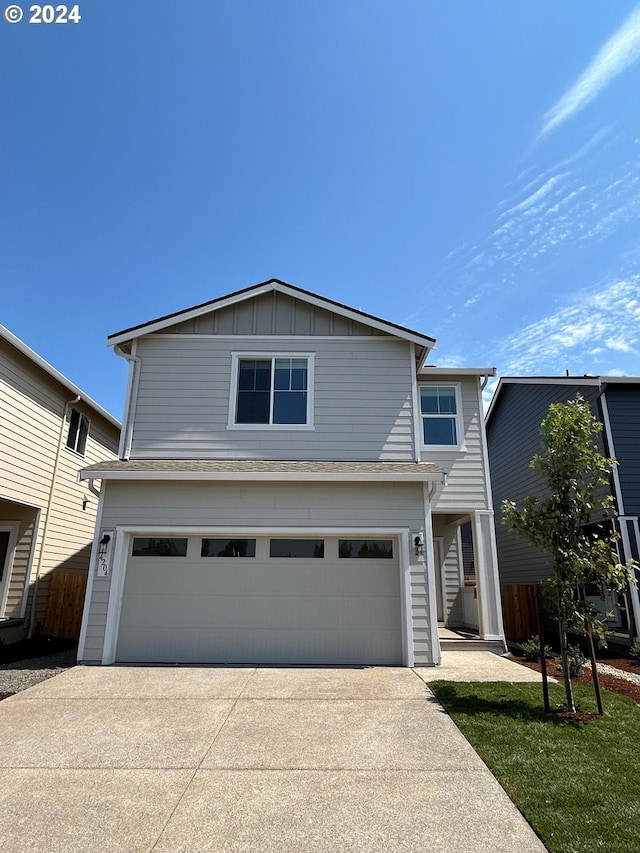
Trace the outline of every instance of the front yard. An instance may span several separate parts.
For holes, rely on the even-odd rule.
[[[608,691],[604,691],[605,716],[588,723],[568,721],[556,714],[545,715],[542,709],[541,686],[533,684],[432,682],[430,688],[491,770],[552,853],[636,853],[640,848],[640,774],[638,770],[638,751],[640,747],[640,708],[628,699]],[[577,684],[574,689],[579,710],[596,713],[592,688]],[[551,708],[562,706],[564,698],[564,686],[550,684]]]

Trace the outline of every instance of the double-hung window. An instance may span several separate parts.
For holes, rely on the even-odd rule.
[[[66,443],[66,447],[84,457],[85,452],[90,423],[89,418],[75,409],[71,409],[69,424],[69,429]]]
[[[229,426],[297,428],[311,426],[311,408],[312,356],[299,354],[270,356],[234,354],[234,385],[230,409]]]
[[[461,434],[459,414],[459,402],[457,389],[455,385],[420,385],[420,404],[422,420],[422,438],[424,446],[458,448],[461,443]]]

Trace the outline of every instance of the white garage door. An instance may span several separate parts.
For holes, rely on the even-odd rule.
[[[402,645],[398,540],[372,537],[329,538],[311,534],[305,538],[271,538],[135,537],[130,541],[116,658],[120,661],[334,664],[402,664]]]

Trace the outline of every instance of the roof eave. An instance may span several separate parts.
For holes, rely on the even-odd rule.
[[[254,472],[204,471],[128,471],[103,468],[105,469],[82,469],[77,476],[80,481],[92,480],[163,481],[249,481],[290,482],[304,478],[304,482],[343,482],[347,481],[368,482],[444,482],[444,474],[440,472],[407,472],[403,473],[375,472],[309,472],[299,473],[282,471],[278,472],[258,471]]]
[[[64,387],[71,393],[80,397],[82,401],[93,409],[120,431],[122,425],[117,419],[70,380],[0,323],[0,336]]]
[[[109,346],[123,343],[138,337],[160,331],[164,328],[196,318],[203,315],[273,291],[282,293],[343,316],[388,334],[403,338],[416,344],[428,352],[435,347],[436,342],[434,338],[355,309],[333,300],[328,299],[277,279],[267,281],[201,304],[130,328],[109,336],[107,342]]]

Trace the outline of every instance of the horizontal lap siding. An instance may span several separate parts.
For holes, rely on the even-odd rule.
[[[179,336],[147,336],[138,342],[137,354],[142,362],[133,433],[132,458],[225,458],[414,461],[410,348],[405,341],[357,337],[352,340],[253,340],[247,337],[232,341],[203,336],[186,338]],[[232,352],[315,353],[314,384],[314,430],[236,430],[227,428],[230,402]]]
[[[224,527],[246,526],[257,531],[261,527],[295,527],[303,531],[318,527],[343,527],[360,528],[364,531],[393,527],[424,530],[422,484],[377,484],[374,489],[368,484],[299,484],[271,483],[237,484],[196,482],[171,484],[111,481],[107,486],[101,528],[112,529],[119,525],[159,526]],[[410,565],[413,617],[413,642],[417,663],[431,663],[433,658],[428,619],[429,598],[424,561]],[[101,660],[111,578],[94,578],[84,660]]]
[[[578,392],[595,406],[598,390],[595,386],[526,384],[504,384],[500,398],[487,427],[487,436],[496,527],[496,537],[500,579],[502,583],[535,583],[548,578],[551,573],[551,558],[544,552],[531,546],[501,523],[503,499],[513,500],[519,505],[526,495],[544,496],[544,482],[530,469],[529,464],[534,455],[540,452],[540,423],[547,416],[550,404],[572,400]]]
[[[619,464],[618,472],[625,514],[630,515],[640,515],[640,384],[634,386],[630,385],[608,386],[606,392],[606,398],[615,453]]]
[[[446,486],[438,491],[433,502],[433,512],[445,512],[449,509],[456,511],[460,509],[486,509],[489,505],[481,432],[482,426],[478,381],[476,377],[461,381],[463,427],[464,431],[464,450],[457,451],[422,449],[421,460],[433,463],[446,473]],[[446,384],[446,380],[441,380],[441,384]]]
[[[39,587],[35,621],[43,619],[47,590],[46,575],[55,569],[85,573],[88,566],[88,553],[93,536],[98,498],[90,492],[87,483],[77,483],[77,471],[84,466],[117,457],[118,430],[90,407],[81,401],[73,406],[90,418],[90,429],[84,457],[65,448],[68,431],[68,419],[62,431],[62,443],[46,542],[41,543],[65,404],[74,395],[11,346],[0,341],[0,418],[4,440],[0,492],[2,499],[38,507],[42,510],[32,566],[34,572],[39,564],[43,581]],[[26,566],[22,553],[10,585],[11,608],[14,613],[26,579],[24,573]],[[28,605],[33,591],[32,581]]]

